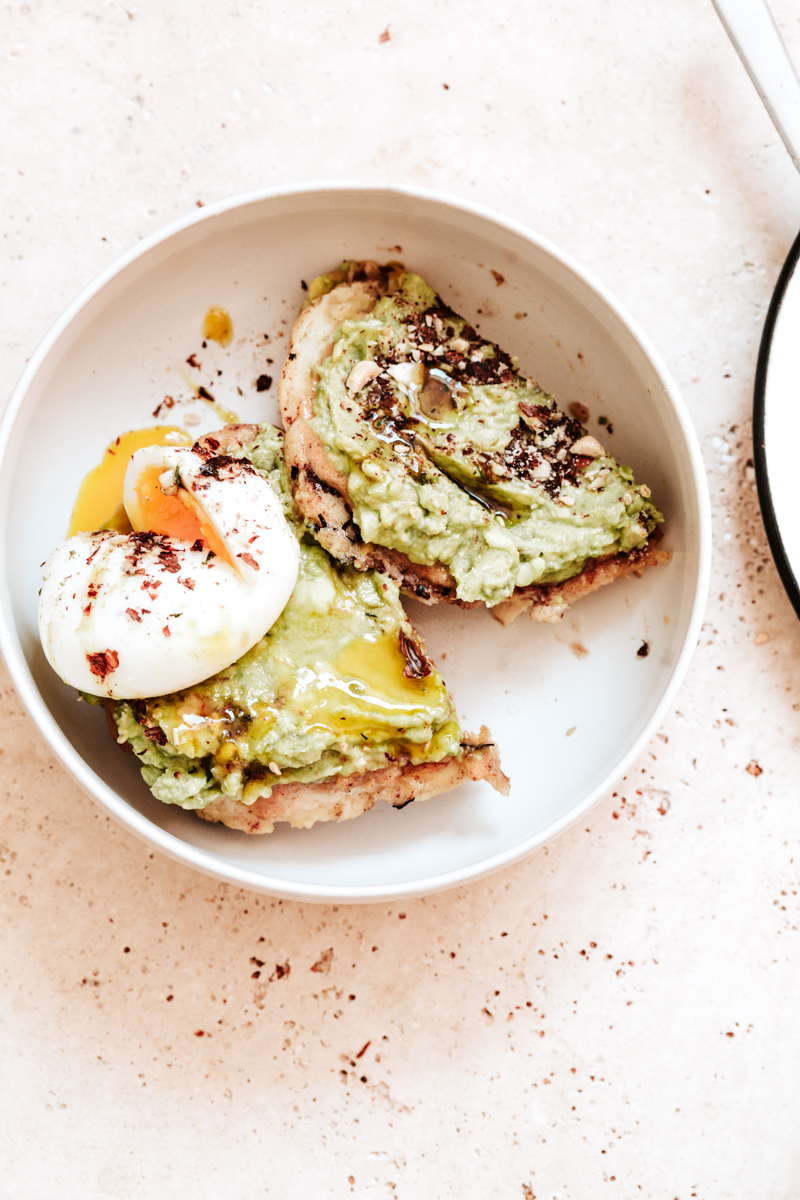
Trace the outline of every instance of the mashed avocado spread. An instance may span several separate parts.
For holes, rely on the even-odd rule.
[[[183,692],[148,700],[119,702],[115,710],[119,741],[128,743],[140,760],[143,777],[159,800],[189,809],[201,808],[224,794],[249,805],[279,782],[309,782],[383,768],[400,757],[415,764],[461,756],[459,725],[451,699],[440,676],[429,663],[400,604],[397,585],[377,572],[359,572],[333,562],[305,531],[292,500],[283,465],[281,434],[270,425],[262,425],[257,439],[247,446],[247,456],[272,484],[302,545],[298,583],[284,612],[259,644],[226,670]]]
[[[312,422],[332,462],[347,476],[348,496],[363,540],[402,552],[415,564],[445,563],[456,582],[458,599],[495,605],[519,587],[559,582],[578,574],[588,559],[628,552],[644,544],[662,519],[646,486],[636,486],[631,470],[616,463],[584,429],[558,409],[552,397],[518,372],[516,360],[484,338],[448,307],[421,278],[397,267],[389,277],[389,291],[365,317],[344,322],[336,333],[332,353],[321,363]],[[347,277],[344,267],[310,283],[309,296],[316,299]]]

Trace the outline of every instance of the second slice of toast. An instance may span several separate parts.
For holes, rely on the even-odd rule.
[[[485,603],[504,624],[526,609],[535,620],[557,621],[571,602],[615,579],[670,558],[659,548],[661,516],[643,486],[532,380],[518,373],[516,361],[449,309],[423,280],[398,266],[351,262],[311,283],[308,302],[295,323],[278,396],[286,431],[285,451],[295,502],[329,554],[362,570],[378,569],[393,578],[405,592],[429,604],[442,601],[468,608]]]

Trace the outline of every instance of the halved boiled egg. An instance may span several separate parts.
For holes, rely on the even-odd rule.
[[[190,687],[230,665],[260,640],[282,612],[298,578],[299,546],[272,488],[248,461],[222,455],[198,445],[186,450],[156,445],[136,451],[131,458],[124,480],[123,503],[134,532],[125,534],[109,529],[73,536],[50,555],[45,565],[39,607],[39,633],[49,662],[66,683],[94,695],[131,699],[156,696]]]

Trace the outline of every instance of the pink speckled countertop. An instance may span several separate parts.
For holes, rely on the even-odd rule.
[[[664,727],[624,783],[556,844],[485,882],[403,906],[317,907],[273,901],[216,884],[151,853],[103,816],[57,767],[4,680],[0,732],[2,930],[0,1030],[4,1142],[0,1195],[15,1198],[306,1197],[721,1200],[794,1200],[800,1191],[797,995],[800,850],[800,627],[773,569],[758,513],[750,459],[750,404],[759,334],[776,275],[800,224],[800,183],[708,0],[520,3],[309,4],[169,0],[165,5],[33,0],[2,8],[2,362],[5,395],[47,326],[88,279],[136,240],[196,205],[252,188],[325,176],[428,185],[487,204],[531,225],[593,270],[626,304],[660,348],[685,395],[704,448],[714,506],[716,554],[706,625],[691,672]],[[796,4],[775,0],[772,7],[797,62],[800,58]]]

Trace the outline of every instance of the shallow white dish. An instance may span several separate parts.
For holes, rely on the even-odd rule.
[[[97,278],[62,315],[30,360],[0,425],[0,645],[21,699],[61,763],[101,806],[138,836],[179,861],[234,884],[289,898],[356,902],[418,895],[466,882],[516,860],[560,833],[611,787],[645,746],[672,701],[696,644],[707,588],[710,552],[709,499],[697,441],[678,391],[653,346],[614,299],[569,258],[522,226],[473,205],[417,190],[333,185],[270,190],[207,207],[138,245]],[[665,543],[673,562],[584,598],[557,627],[522,619],[505,630],[486,613],[409,605],[454,695],[466,729],[489,723],[513,786],[506,800],[481,783],[397,812],[383,804],[354,821],[249,838],[153,800],[134,762],[111,742],[102,711],[79,703],[45,663],[35,626],[40,564],[63,535],[79,482],[112,439],[125,430],[152,424],[152,411],[165,395],[188,395],[185,360],[200,348],[201,318],[209,305],[222,305],[232,314],[236,339],[227,349],[202,351],[204,382],[215,379],[214,395],[246,420],[278,418],[274,390],[256,392],[256,377],[279,374],[293,317],[302,298],[301,284],[343,257],[393,259],[419,272],[457,309],[512,353],[564,406],[579,400],[591,410],[589,426],[620,460],[633,466],[667,516]],[[179,405],[161,418],[178,425],[186,410]],[[611,420],[613,435],[596,423],[601,414]],[[221,424],[209,411],[200,429]],[[644,640],[651,647],[647,658],[636,654]]]

